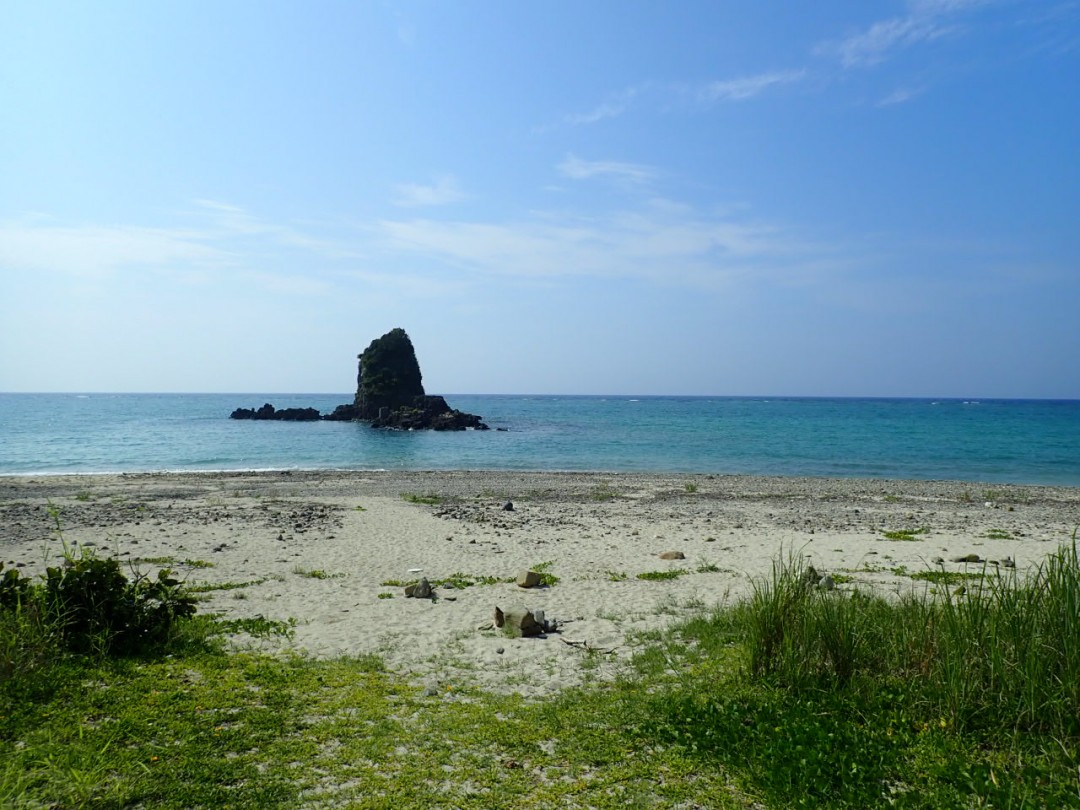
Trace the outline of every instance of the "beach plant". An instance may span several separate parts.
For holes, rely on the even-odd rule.
[[[980,581],[985,577],[983,573],[951,571],[947,571],[943,569],[921,571],[905,574],[911,579],[947,586],[953,586],[963,584],[968,581]]]
[[[593,501],[606,502],[611,501],[620,496],[620,493],[616,490],[607,482],[602,482],[591,489],[589,496]]]
[[[540,575],[540,585],[546,587],[552,587],[560,581],[558,576],[552,573],[551,569],[554,565],[553,561],[545,561],[531,567],[531,570]]]
[[[186,592],[193,595],[204,594],[220,591],[228,591],[246,588],[262,584],[272,579],[271,576],[257,579],[239,582],[233,581],[214,583],[205,582],[190,584],[185,586]]]
[[[921,539],[920,535],[927,534],[929,530],[925,528],[887,530],[883,532],[883,539],[903,541],[913,541]]]
[[[686,569],[669,569],[671,570],[641,572],[636,575],[636,579],[647,581],[663,581],[676,579],[691,572]]]
[[[256,616],[228,619],[221,617],[211,617],[207,626],[207,631],[211,634],[219,634],[232,635],[243,633],[255,638],[292,638],[297,622],[294,617],[284,621],[269,619],[260,614]]]
[[[68,556],[62,566],[46,568],[43,597],[45,609],[65,648],[81,653],[126,654],[141,652],[159,646],[167,640],[175,622],[196,613],[195,601],[168,569],[161,569],[155,578],[136,571],[132,580],[126,578],[116,558],[102,558],[84,550],[78,557]]]
[[[343,572],[330,573],[322,569],[309,569],[302,566],[298,565],[293,568],[293,573],[306,578],[322,580],[343,578],[347,575]]]
[[[443,499],[440,495],[430,493],[426,494],[412,493],[407,492],[401,494],[402,499],[410,503],[425,505],[436,505],[442,503]]]

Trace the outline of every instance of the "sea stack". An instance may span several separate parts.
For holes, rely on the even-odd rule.
[[[357,390],[353,403],[338,406],[331,414],[321,415],[315,408],[291,408],[276,410],[270,402],[258,409],[238,408],[230,414],[233,419],[308,421],[321,419],[336,421],[366,421],[375,427],[405,430],[431,429],[436,430],[489,430],[480,417],[450,408],[443,396],[425,395],[420,369],[411,340],[403,329],[396,328],[372,342],[359,357]]]
[[[371,343],[359,357],[356,395],[352,404],[339,406],[327,419],[367,421],[376,427],[401,429],[465,430],[469,428],[483,430],[488,429],[479,417],[450,408],[443,397],[425,394],[420,370],[412,342],[404,329],[396,328]]]

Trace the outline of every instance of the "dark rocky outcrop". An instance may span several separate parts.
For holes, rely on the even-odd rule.
[[[238,409],[231,414],[233,419],[282,419],[303,420],[324,419],[334,421],[366,421],[375,427],[404,430],[434,429],[441,430],[489,429],[478,416],[452,409],[442,396],[425,394],[420,369],[411,340],[403,329],[396,328],[371,343],[359,357],[356,395],[352,403],[340,405],[330,414],[322,416],[313,408],[276,410],[268,403],[258,410]]]
[[[420,370],[411,340],[403,329],[397,327],[371,343],[359,357],[357,391],[353,404],[340,406],[326,418],[337,420],[363,420],[375,427],[408,430],[424,429],[443,430],[488,429],[480,417],[452,409],[441,396],[425,395]]]
[[[253,409],[238,408],[231,413],[230,418],[235,419],[260,420],[307,421],[315,421],[322,418],[320,412],[313,408],[288,408],[277,410],[271,403],[266,403],[257,410]]]

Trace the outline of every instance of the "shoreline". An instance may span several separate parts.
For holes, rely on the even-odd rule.
[[[212,477],[277,475],[320,476],[356,475],[487,476],[559,476],[693,478],[740,480],[760,480],[842,482],[867,485],[882,484],[943,485],[1013,489],[1080,490],[1080,484],[1002,481],[983,478],[907,478],[900,476],[885,476],[879,477],[735,472],[580,469],[422,468],[409,469],[378,467],[258,467],[260,468],[106,470],[96,471],[47,470],[43,471],[0,472],[0,485],[7,480],[25,480],[30,478],[71,479],[204,476]]]
[[[292,641],[237,640],[238,644],[326,657],[378,654],[391,670],[427,684],[467,683],[534,696],[618,674],[641,645],[641,632],[664,632],[672,623],[748,594],[751,579],[767,575],[775,559],[798,553],[844,590],[859,588],[889,594],[929,584],[911,580],[911,573],[936,570],[970,574],[1015,562],[1019,574],[1074,538],[1080,519],[1080,487],[941,481],[651,473],[284,470],[280,471],[165,472],[0,477],[0,562],[37,574],[58,560],[64,544],[118,557],[144,573],[169,566],[190,584],[206,588],[198,610],[232,618],[296,619]],[[561,628],[545,638],[513,639],[490,627],[495,606],[539,608]],[[434,600],[405,598],[402,584],[419,577],[457,582],[436,587]],[[559,579],[551,587],[523,590],[511,581],[523,570],[539,567]],[[952,563],[950,558],[978,553],[980,564]],[[684,560],[660,559],[668,551],[681,552]],[[49,511],[57,510],[63,541]]]

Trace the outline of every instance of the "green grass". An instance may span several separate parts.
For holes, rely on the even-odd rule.
[[[1013,535],[1009,531],[998,529],[991,529],[986,532],[985,537],[989,539],[1000,540],[1006,540],[1013,539]]]
[[[443,682],[432,695],[388,673],[371,657],[326,660],[225,652],[221,632],[271,636],[290,633],[291,625],[258,617],[231,621],[195,615],[160,653],[121,658],[50,654],[0,677],[0,807],[401,807],[530,808],[553,807],[912,807],[1076,807],[1080,796],[1080,560],[1075,539],[1026,577],[1012,570],[970,580],[963,600],[923,590],[888,600],[857,592],[827,592],[808,586],[800,557],[781,559],[745,600],[652,636],[625,677],[533,701]],[[37,618],[9,605],[0,611],[0,659],[32,649]]]
[[[428,505],[436,505],[442,503],[444,499],[440,496],[435,494],[401,493],[402,499],[410,503]]]
[[[540,584],[545,587],[552,587],[560,581],[559,577],[551,572],[553,565],[553,561],[546,561],[531,567],[531,569],[540,575]]]
[[[888,540],[907,541],[914,541],[922,539],[918,536],[928,533],[928,529],[924,528],[917,528],[915,529],[905,529],[886,531],[883,532],[883,537]]]
[[[299,565],[293,567],[293,573],[305,578],[322,580],[343,578],[347,575],[342,572],[331,573],[321,569],[309,569]]]
[[[463,589],[477,585],[490,585],[512,583],[516,581],[516,577],[507,577],[503,578],[491,576],[474,575],[457,572],[443,578],[429,579],[429,583],[434,587],[443,587],[459,589]],[[405,587],[418,583],[419,579],[402,580],[396,579],[390,579],[379,583],[385,587]]]
[[[600,502],[606,502],[611,501],[619,497],[621,493],[613,488],[608,483],[604,482],[596,486],[590,491],[589,496],[592,500]]]
[[[926,581],[935,584],[948,586],[959,585],[972,580],[982,581],[984,575],[980,573],[960,572],[940,570],[928,570],[904,575],[914,580]]]
[[[672,569],[670,570],[641,572],[636,575],[636,579],[648,581],[663,581],[676,579],[690,573],[687,569]]]
[[[187,592],[194,594],[203,594],[220,591],[225,591],[241,589],[262,584],[269,580],[266,578],[260,578],[260,579],[238,582],[206,583],[191,584],[186,587]]]

